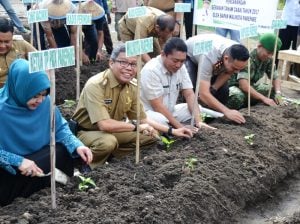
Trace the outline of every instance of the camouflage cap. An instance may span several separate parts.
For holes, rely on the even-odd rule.
[[[276,39],[276,35],[272,33],[265,33],[260,36],[259,41],[264,48],[269,51],[272,52],[274,51]],[[280,49],[282,45],[282,42],[279,37],[277,41],[277,51],[280,50]]]

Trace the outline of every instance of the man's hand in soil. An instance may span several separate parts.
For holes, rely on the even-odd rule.
[[[202,122],[199,122],[195,125],[200,129],[208,129],[213,130],[218,129],[209,125],[204,122],[200,121]]]
[[[228,111],[224,112],[225,117],[239,124],[242,124],[246,122],[246,121],[242,114],[236,110],[229,110],[231,109],[227,110]]]
[[[193,133],[191,129],[190,131],[190,129],[185,127],[180,127],[182,128],[173,129],[172,132],[173,135],[178,137],[182,137],[191,138],[193,137]]]
[[[84,146],[79,146],[76,151],[77,151],[78,155],[82,158],[82,160],[88,164],[90,164],[91,163],[93,159],[93,155],[91,151],[88,147]]]
[[[90,61],[88,56],[83,52],[82,53],[82,60],[83,64],[88,65],[90,64]]]
[[[98,51],[96,56],[96,60],[99,61],[104,60],[105,57],[102,51]]]
[[[36,165],[34,161],[24,158],[21,164],[18,168],[20,171],[22,175],[29,176],[37,176],[39,174],[43,174],[43,170],[42,170]]]
[[[266,97],[263,99],[263,103],[269,106],[276,106],[276,104],[274,100]]]
[[[288,104],[284,101],[283,96],[281,93],[282,92],[278,92],[277,94],[276,92],[274,99],[277,105],[284,106],[282,105],[286,105]]]

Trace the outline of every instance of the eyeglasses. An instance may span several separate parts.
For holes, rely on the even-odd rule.
[[[126,68],[130,65],[132,69],[135,69],[137,67],[137,63],[130,63],[126,61],[119,60],[115,60],[115,62],[117,62],[122,66],[120,67]]]

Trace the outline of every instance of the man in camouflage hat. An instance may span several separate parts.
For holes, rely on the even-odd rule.
[[[273,90],[270,98],[267,97],[270,86],[264,83],[258,83],[258,81],[264,76],[265,72],[269,79],[271,78],[272,66],[272,58],[274,51],[276,40],[276,36],[272,33],[266,33],[260,36],[258,45],[250,54],[250,88],[251,104],[262,102],[267,105],[272,106],[283,103],[282,99],[280,81],[276,70],[274,74],[272,82]],[[247,106],[248,84],[249,86],[248,73],[248,66],[230,79],[230,83],[229,94],[229,100],[227,104],[228,107],[234,109],[239,109]],[[278,37],[277,44],[277,50],[281,49],[282,42]]]

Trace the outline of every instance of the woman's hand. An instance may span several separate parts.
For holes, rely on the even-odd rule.
[[[93,155],[91,151],[88,147],[84,146],[79,146],[76,150],[78,154],[82,159],[82,160],[88,164],[90,164],[91,163],[93,159]]]
[[[43,174],[43,170],[42,170],[36,165],[34,161],[24,158],[21,164],[18,168],[20,171],[22,175],[29,176],[34,177],[32,176],[37,176],[41,174]]]

